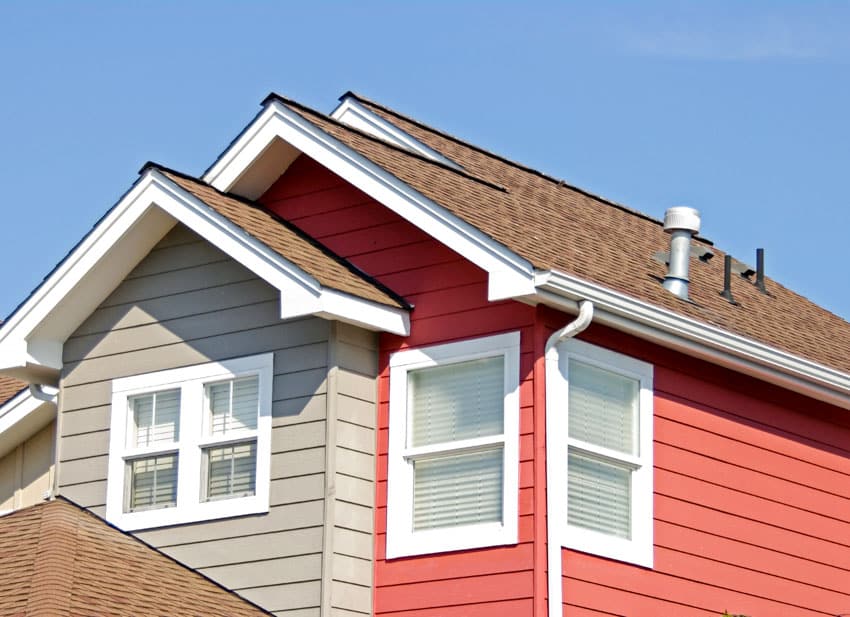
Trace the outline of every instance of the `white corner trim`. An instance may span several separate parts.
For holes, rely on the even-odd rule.
[[[382,168],[317,127],[279,101],[271,101],[254,121],[204,176],[204,180],[220,190],[230,191],[275,139],[281,139],[327,168],[439,241],[490,273],[489,299],[496,300],[534,293],[533,268],[529,262],[409,186]]]
[[[569,300],[568,309],[573,311],[574,300],[586,299],[592,301],[596,308],[595,321],[659,344],[749,375],[785,388],[846,409],[850,409],[850,375],[715,326],[709,325],[568,274],[548,270],[535,276],[538,300],[556,307],[564,299]]]
[[[112,380],[112,391],[106,509],[106,519],[123,530],[128,531],[267,512],[269,508],[272,422],[273,353],[256,355],[120,378]],[[207,383],[253,374],[259,377],[259,414],[256,429],[233,440],[225,438],[216,441],[222,443],[250,440],[256,441],[255,495],[208,501],[201,501],[201,486],[202,448],[214,444],[204,432],[206,406],[204,402],[204,388]],[[132,395],[179,387],[181,394],[179,441],[175,444],[162,444],[150,449],[149,456],[164,452],[178,452],[178,469],[176,506],[125,513],[126,457],[128,453],[126,438],[129,422],[128,398]]]
[[[519,456],[519,331],[400,351],[390,356],[390,406],[388,469],[386,559],[400,557],[512,544],[518,542]],[[472,448],[499,443],[503,444],[502,521],[489,523],[413,531],[413,464],[407,458],[408,408],[407,373],[411,370],[500,355],[504,356],[504,422],[502,435],[468,440],[460,443]],[[447,452],[452,450],[450,443],[431,446],[437,450]]]
[[[335,110],[331,113],[331,117],[345,124],[381,139],[399,147],[412,151],[422,156],[459,170],[464,169],[453,161],[362,105],[357,99],[349,95],[345,97]]]

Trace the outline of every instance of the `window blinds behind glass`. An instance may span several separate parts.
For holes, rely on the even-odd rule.
[[[131,443],[136,447],[144,447],[159,443],[173,442],[178,440],[180,404],[180,390],[176,389],[131,397],[130,404],[132,409],[135,431],[135,436]]]
[[[213,499],[221,497],[255,495],[256,443],[252,442],[231,445],[222,447],[210,448],[206,451],[208,464],[207,485],[207,499]]]
[[[209,403],[211,415],[211,433],[215,435],[224,434],[230,431],[244,429],[253,430],[257,428],[258,406],[258,393],[259,381],[257,376],[252,376],[247,378],[211,384],[207,386]]]
[[[131,476],[129,506],[131,511],[176,504],[177,480],[177,454],[170,454],[155,457],[133,460],[128,463]]]
[[[502,448],[414,461],[414,526],[415,530],[501,521],[502,511]]]
[[[421,446],[486,436],[503,434],[504,398],[504,358],[500,357],[457,363],[413,371],[409,373],[410,402],[412,406],[412,432],[409,445]]]
[[[606,370],[571,360],[569,367],[569,434],[571,438],[627,454],[637,455],[637,418],[638,382]]]
[[[568,457],[568,523],[617,537],[630,538],[631,532],[630,512],[631,508],[631,470],[603,462],[577,453],[570,450]]]

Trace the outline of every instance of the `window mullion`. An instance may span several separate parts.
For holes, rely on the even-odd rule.
[[[201,453],[199,445],[202,433],[204,402],[204,391],[203,384],[197,380],[183,384],[181,391],[180,446],[178,464],[178,484],[177,499],[178,507],[191,508],[199,503],[201,475]]]
[[[643,464],[641,457],[626,454],[593,444],[572,438],[568,438],[567,442],[570,449],[576,450],[614,464],[625,465],[632,469],[639,469]]]
[[[501,445],[505,443],[505,438],[503,434],[489,436],[450,442],[446,442],[424,446],[406,448],[403,455],[405,459],[412,460],[427,456],[443,454],[452,454],[487,449],[495,445]]]

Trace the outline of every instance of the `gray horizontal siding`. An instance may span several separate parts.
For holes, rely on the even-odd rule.
[[[272,611],[287,611],[286,615],[317,615],[320,604],[325,503],[327,364],[330,323],[322,319],[310,318],[282,322],[279,317],[278,292],[213,247],[178,224],[66,342],[62,384],[58,482],[61,493],[102,515],[105,501],[112,379],[121,377],[265,352],[274,352],[271,508],[267,514],[232,518],[140,532],[138,537]]]

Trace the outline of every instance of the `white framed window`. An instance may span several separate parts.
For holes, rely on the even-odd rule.
[[[548,480],[550,515],[557,523],[552,527],[560,536],[560,546],[649,567],[653,565],[653,368],[651,364],[575,339],[569,339],[558,345],[558,363],[547,363],[547,416],[549,473]]]
[[[519,332],[498,335],[398,352],[390,357],[390,397],[387,526],[387,558],[517,543],[518,489],[519,385]]]
[[[112,383],[112,403],[106,519],[124,530],[133,530],[269,511],[273,354],[269,353],[116,379]]]

